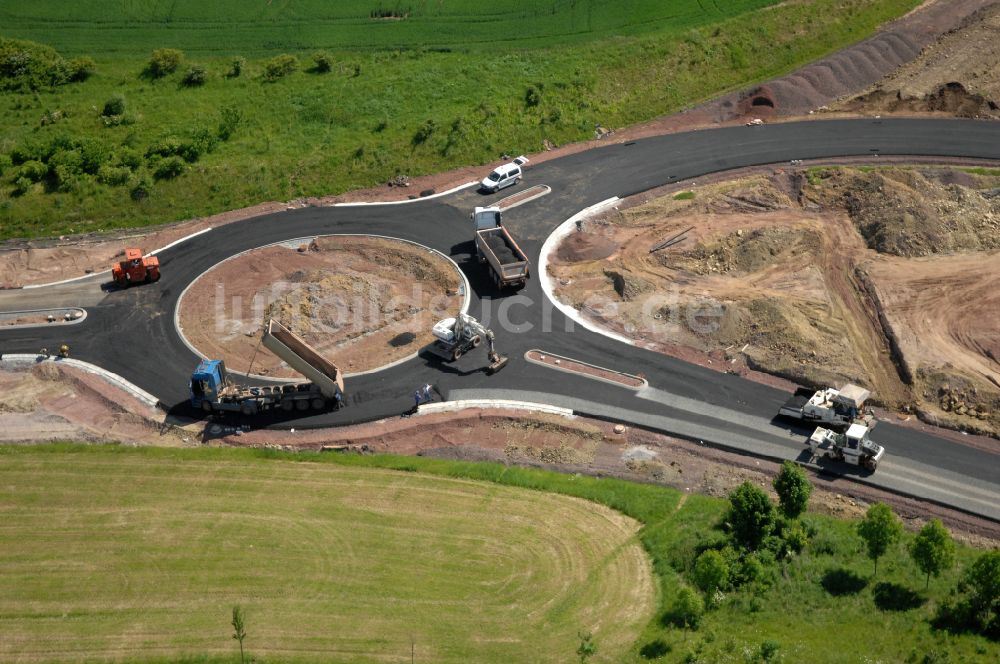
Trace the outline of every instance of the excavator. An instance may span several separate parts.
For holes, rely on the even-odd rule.
[[[435,341],[431,348],[434,352],[447,360],[456,361],[466,352],[479,346],[484,338],[487,342],[489,364],[486,369],[487,374],[491,375],[501,370],[507,365],[509,358],[501,355],[496,351],[493,331],[485,327],[476,318],[460,312],[457,317],[443,319],[433,326],[432,331]]]

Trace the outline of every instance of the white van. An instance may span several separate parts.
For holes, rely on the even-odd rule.
[[[502,165],[493,170],[488,176],[481,181],[481,189],[485,191],[494,193],[503,188],[513,185],[521,181],[522,175],[522,165],[527,163],[528,159],[522,156],[514,159],[512,162]]]

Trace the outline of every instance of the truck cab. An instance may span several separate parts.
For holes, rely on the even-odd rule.
[[[869,438],[870,428],[862,424],[851,424],[844,433],[837,433],[823,427],[818,427],[807,441],[814,456],[821,454],[825,457],[863,467],[871,471],[875,470],[885,451],[883,447]]]
[[[228,382],[228,378],[224,362],[220,360],[202,360],[197,366],[191,377],[190,385],[191,405],[202,410],[211,411],[213,402],[217,401],[222,390]]]
[[[500,227],[502,225],[501,218],[501,208],[495,207],[475,207],[471,217],[476,231]]]

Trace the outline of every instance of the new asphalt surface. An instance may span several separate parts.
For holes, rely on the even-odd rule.
[[[425,355],[389,369],[346,379],[346,409],[319,414],[268,416],[253,425],[300,428],[339,425],[397,415],[411,408],[416,387],[430,382],[447,398],[498,398],[536,401],[572,408],[574,412],[623,421],[692,439],[774,458],[805,459],[803,442],[810,432],[772,418],[788,395],[775,389],[618,342],[573,324],[543,295],[537,274],[518,293],[498,294],[475,258],[469,212],[509,194],[485,195],[468,188],[448,196],[401,205],[345,206],[289,210],[220,227],[159,254],[163,276],[159,283],[106,293],[81,325],[0,330],[0,352],[28,353],[69,343],[73,356],[119,374],[158,397],[174,415],[187,415],[188,379],[199,358],[183,343],[174,325],[174,314],[182,290],[215,264],[234,254],[266,244],[324,234],[370,233],[414,240],[450,255],[467,275],[473,290],[470,312],[496,331],[498,348],[511,362],[500,374],[486,376],[484,351],[474,351],[453,364]],[[1000,123],[965,120],[874,119],[818,121],[716,129],[669,135],[612,145],[545,162],[530,169],[520,187],[548,184],[553,193],[505,213],[505,223],[536,267],[542,243],[557,226],[583,208],[615,196],[623,197],[668,183],[735,168],[804,159],[881,155],[901,155],[1000,159]],[[886,457],[874,475],[837,465],[830,472],[852,474],[861,481],[1000,520],[1000,456],[883,421],[872,436],[887,448]],[[530,364],[522,355],[534,348],[646,377],[650,386],[639,392]],[[20,292],[42,309],[46,305],[46,288]],[[79,288],[95,289],[99,284],[87,282]]]

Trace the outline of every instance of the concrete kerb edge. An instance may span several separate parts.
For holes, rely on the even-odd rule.
[[[34,310],[24,310],[6,311],[0,312],[0,315],[6,316],[13,314],[48,313],[57,312],[79,311],[82,315],[69,321],[63,320],[59,320],[43,323],[36,323],[16,325],[1,325],[0,329],[18,329],[48,327],[53,327],[78,324],[83,322],[87,318],[88,314],[87,309],[80,307],[55,307],[57,308]]]
[[[20,288],[24,289],[32,289],[65,284],[91,278],[95,278],[106,274],[110,274],[112,270],[105,270],[100,272],[88,274],[63,280],[41,284],[27,285]],[[156,255],[193,238],[213,230],[213,227],[208,227],[181,238],[162,247],[145,254],[146,257]]]
[[[470,408],[517,410],[552,414],[572,419],[575,415],[572,409],[531,402],[525,402],[513,400],[479,399],[469,399],[465,400],[438,402],[420,405],[417,410],[417,415],[424,415],[428,414],[454,412]]]
[[[527,362],[558,371],[599,381],[625,389],[637,392],[649,386],[648,381],[644,378],[623,372],[596,365],[572,358],[534,348],[524,352],[524,358]],[[613,380],[576,371],[557,365],[551,365],[539,360],[532,359],[529,354],[534,353],[567,361],[608,372],[617,374],[642,381],[642,386],[633,387]]]
[[[470,181],[452,188],[446,191],[422,197],[398,201],[370,202],[357,202],[335,203],[330,207],[356,207],[367,206],[390,205],[398,205],[418,202],[437,198],[449,195],[458,191],[474,186],[479,183],[475,181]]]
[[[554,285],[547,269],[549,255],[560,241],[564,239],[572,230],[575,226],[576,222],[598,213],[612,206],[619,201],[619,197],[612,197],[583,209],[565,221],[550,234],[543,244],[540,253],[538,270],[540,282],[543,292],[553,305],[568,318],[590,331],[632,346],[636,345],[635,341],[605,329],[588,321],[574,308],[561,302],[554,296]]]
[[[258,250],[276,246],[289,246],[295,243],[307,244],[320,237],[349,236],[380,238],[408,243],[444,258],[450,263],[461,278],[463,291],[462,313],[467,313],[471,302],[471,287],[465,274],[452,258],[432,248],[414,241],[382,235],[373,234],[344,233],[340,234],[332,233],[285,240],[249,249],[229,257],[212,266],[209,271],[229,261]],[[181,340],[192,353],[203,360],[209,359],[190,343],[184,334],[179,319],[181,304],[186,293],[206,272],[190,283],[183,289],[178,299],[173,318],[174,328]],[[416,358],[419,354],[419,350],[409,355],[371,370],[353,373],[344,373],[344,378],[349,378],[369,374],[388,369]],[[289,378],[278,378],[255,374],[251,374],[230,370],[230,373],[265,382],[284,383],[295,381]]]
[[[157,408],[160,402],[157,398],[129,381],[123,377],[93,364],[72,358],[52,357],[44,358],[37,354],[5,354],[0,361],[0,365],[10,364],[15,367],[30,367],[46,362],[67,365],[98,376],[113,386],[122,389],[152,408]]]

